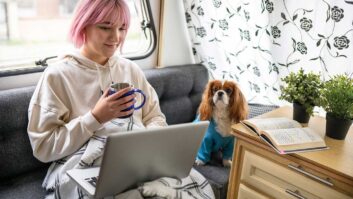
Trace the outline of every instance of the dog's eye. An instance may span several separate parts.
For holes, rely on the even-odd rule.
[[[232,93],[232,89],[228,89],[230,88],[226,89],[225,88],[225,92],[228,94],[231,94]]]
[[[219,89],[217,88],[213,88],[212,91],[213,94],[217,92]]]

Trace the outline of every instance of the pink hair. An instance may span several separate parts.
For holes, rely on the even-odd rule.
[[[121,48],[124,42],[127,31],[130,25],[130,14],[128,6],[124,0],[80,0],[79,4],[77,5],[69,33],[69,38],[78,49],[85,43],[85,37],[84,30],[87,26],[104,22],[109,22],[113,25],[123,25],[125,30],[123,36],[123,40],[121,43]]]

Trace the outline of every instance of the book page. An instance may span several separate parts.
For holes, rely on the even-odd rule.
[[[267,133],[272,139],[275,143],[275,144],[280,146],[283,145],[293,145],[309,143],[316,142],[320,142],[324,140],[316,133],[311,129],[309,128],[291,128],[289,129],[282,129],[270,130],[266,131]]]
[[[264,118],[252,119],[248,120],[248,122],[253,124],[258,128],[262,130],[277,129],[297,128],[302,128],[301,124],[291,119],[286,118],[282,117],[277,117],[279,118]]]

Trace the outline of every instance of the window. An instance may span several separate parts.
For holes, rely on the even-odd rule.
[[[0,0],[0,75],[9,71],[12,75],[14,70],[19,71],[17,74],[34,68],[38,71],[38,61],[35,65],[35,61],[42,60],[49,57],[54,57],[65,51],[73,48],[73,46],[67,39],[67,35],[73,12],[78,0],[27,0],[7,1],[3,2]],[[131,15],[131,25],[127,35],[122,54],[131,59],[138,59],[147,56],[154,49],[156,40],[154,28],[150,11],[149,2],[146,0],[126,0],[130,9]]]

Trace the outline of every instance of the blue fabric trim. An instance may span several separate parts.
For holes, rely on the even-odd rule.
[[[222,135],[216,131],[216,127],[217,125],[214,121],[212,118],[204,137],[201,145],[198,151],[197,158],[197,159],[201,160],[206,163],[210,161],[211,157],[211,153],[214,152],[222,151],[223,157],[223,159],[232,159],[234,144],[234,140],[235,140],[234,136],[224,137],[220,136]],[[200,120],[199,114],[194,121],[195,122],[199,122]]]

